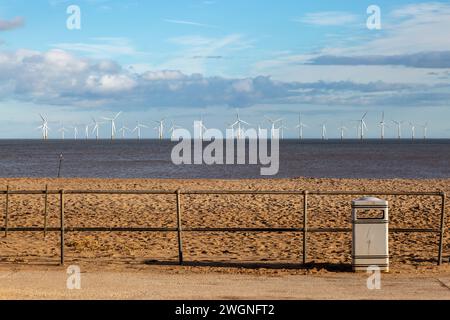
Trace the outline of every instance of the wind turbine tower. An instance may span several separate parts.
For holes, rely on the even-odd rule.
[[[42,136],[43,140],[48,140],[48,132],[50,129],[48,125],[48,121],[47,118],[40,114],[39,115],[42,120],[42,125],[37,128],[42,130]]]
[[[116,131],[116,127],[115,122],[122,113],[123,112],[120,112],[116,114],[115,117],[111,118],[107,118],[103,117],[102,119],[103,119],[110,122],[111,124],[111,140],[113,140],[115,139]]]
[[[289,128],[285,126],[284,125],[282,120],[280,123],[279,131],[280,130],[281,139],[284,140],[284,130],[289,130]]]
[[[121,138],[124,139],[125,139],[125,134],[127,131],[131,131],[128,127],[124,126],[122,126],[119,130],[119,131],[121,134]]]
[[[427,139],[428,129],[428,122],[425,123],[425,124],[421,126],[423,129],[423,139],[425,140]]]
[[[327,139],[327,135],[326,122],[325,122],[321,125],[322,129],[322,140],[326,140]]]
[[[169,131],[171,135],[171,140],[174,140],[175,138],[174,134],[176,129],[180,129],[182,127],[175,125],[175,124],[172,120],[171,125],[171,127]]]
[[[393,120],[393,122],[397,125],[398,133],[397,135],[399,140],[400,139],[402,138],[402,127],[403,121],[397,121]]]
[[[263,128],[261,123],[259,123],[258,126],[258,137],[262,137],[263,136],[262,131],[263,133]]]
[[[341,127],[337,128],[340,130],[340,134],[341,140],[342,141],[344,140],[345,132],[345,131],[349,130],[342,124],[341,123]]]
[[[280,118],[281,119],[274,120],[268,117],[265,117],[267,120],[271,125],[271,138],[273,139],[275,135],[275,131],[276,129],[275,127],[277,123],[282,121],[284,119]]]
[[[358,128],[358,132],[360,135],[359,137],[362,142],[364,139],[365,132],[368,131],[367,124],[366,126],[365,119],[368,113],[367,111],[360,120],[357,120],[357,121],[359,124]]]
[[[382,114],[382,119],[380,123],[381,131],[381,140],[384,140],[385,138],[385,129],[387,126],[386,122],[385,121],[385,115],[384,110]]]
[[[165,119],[161,119],[160,121],[154,121],[159,125],[153,129],[158,130],[158,132],[159,140],[163,140],[164,136],[164,123]]]
[[[205,125],[204,124],[203,116],[201,116],[201,120],[200,121],[196,121],[194,122],[194,126],[197,126],[197,128],[194,127],[194,131],[196,129],[198,129],[199,135],[198,139],[203,140],[203,138],[204,134],[207,129]],[[173,121],[172,124],[173,126]]]
[[[86,124],[85,127],[85,139],[88,140],[89,138],[89,134],[90,124]]]
[[[141,129],[144,128],[150,128],[147,126],[142,124],[141,125],[138,121],[137,124],[133,131],[133,132],[137,132],[137,139],[140,140],[141,140]],[[120,130],[124,129],[123,130],[129,130],[128,128],[124,127]],[[123,136],[124,134],[124,132],[122,131]]]
[[[242,124],[249,125],[250,125],[249,123],[245,121],[240,118],[239,110],[237,110],[236,118],[236,122],[230,126],[234,129],[235,126],[237,126],[237,139],[241,139],[242,133]]]
[[[307,128],[308,126],[302,122],[302,117],[300,113],[299,115],[299,122],[297,126],[295,128],[299,130],[299,140],[303,140],[304,134],[303,136],[304,130],[304,128]]]
[[[79,127],[75,126],[71,128],[74,130],[74,140],[77,140],[78,138],[78,128]]]
[[[65,140],[65,133],[69,131],[63,126],[57,131],[61,132],[62,138],[62,140]]]
[[[100,125],[104,123],[105,122],[98,122],[96,119],[92,118],[93,122],[93,128],[92,133],[94,134],[95,132],[96,140],[99,140],[99,131]]]
[[[416,129],[416,125],[414,123],[410,122],[409,122],[411,129],[411,134],[412,140],[415,140]]]

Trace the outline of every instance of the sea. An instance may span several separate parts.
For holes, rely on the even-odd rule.
[[[101,140],[97,141],[91,140],[0,140],[0,177],[6,178],[17,177],[62,177],[93,178],[150,178],[173,179],[244,179],[309,177],[314,178],[412,178],[417,179],[450,178],[450,140],[446,139],[435,140],[431,139],[414,141],[406,140],[367,140],[363,141],[351,140],[326,140],[284,140],[280,141],[278,174],[271,176],[261,176],[261,165],[205,165],[175,165],[171,159],[171,154],[176,143],[170,141],[148,140]]]

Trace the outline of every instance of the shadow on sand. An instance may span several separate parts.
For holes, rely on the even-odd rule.
[[[181,266],[194,267],[207,267],[226,268],[261,269],[289,269],[308,270],[315,269],[319,271],[324,270],[334,272],[352,272],[352,265],[350,264],[311,263],[306,264],[290,263],[279,263],[257,262],[236,262],[214,261],[185,261]],[[167,261],[147,260],[143,263],[147,265],[160,266],[180,266],[179,261]]]

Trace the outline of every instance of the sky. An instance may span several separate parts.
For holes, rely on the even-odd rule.
[[[295,128],[300,112],[306,125],[305,137],[320,137],[322,123],[326,122],[329,137],[339,137],[339,127],[345,125],[349,137],[356,137],[356,121],[367,112],[368,137],[375,138],[380,136],[379,122],[383,111],[388,124],[387,137],[396,137],[396,127],[391,120],[404,121],[403,136],[410,136],[410,122],[415,124],[419,136],[423,124],[429,122],[429,136],[450,138],[450,2],[390,1],[376,1],[220,0],[125,1],[107,0],[0,0],[0,138],[39,138],[40,112],[49,119],[50,137],[59,138],[62,125],[69,129],[91,123],[93,118],[109,117],[122,110],[117,125],[134,128],[137,121],[152,127],[162,118],[190,129],[194,120],[204,119],[207,127],[223,129],[234,120],[237,108],[243,119],[256,126],[264,121],[264,117],[284,118],[284,126]],[[366,11],[371,4],[380,8],[380,29],[368,29],[367,22],[371,15]],[[73,17],[67,8],[74,4],[80,9],[80,29],[68,28],[67,23]],[[143,137],[156,137],[157,131],[150,128],[142,131]],[[293,129],[286,132],[286,137],[295,137],[298,133]],[[100,133],[106,137],[109,129],[105,123]]]

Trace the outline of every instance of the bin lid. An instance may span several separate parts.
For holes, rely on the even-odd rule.
[[[363,197],[352,201],[352,205],[355,206],[388,206],[388,201],[384,200],[374,197]]]

